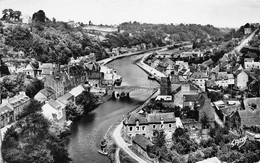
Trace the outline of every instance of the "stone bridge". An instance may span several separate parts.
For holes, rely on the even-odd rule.
[[[150,87],[134,86],[114,86],[116,87],[112,87],[111,90],[114,92],[112,93],[113,97],[119,98],[123,97],[127,97],[129,98],[130,96],[130,94],[129,96],[130,92],[137,91],[142,91],[153,92],[157,90],[159,88],[155,87]]]

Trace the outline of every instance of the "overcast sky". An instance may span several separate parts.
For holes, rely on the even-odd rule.
[[[183,23],[211,24],[217,27],[239,27],[248,22],[252,23],[255,22],[260,22],[260,0],[0,0],[0,9],[1,11],[6,8],[10,8],[22,11],[23,16],[26,17],[30,16],[35,12],[41,9],[45,11],[46,17],[51,18],[55,17],[58,20],[66,21],[71,20],[87,23],[90,19],[95,24],[119,24],[123,22],[134,21],[150,23],[172,23],[176,24]]]

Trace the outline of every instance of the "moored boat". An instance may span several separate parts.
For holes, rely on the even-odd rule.
[[[156,79],[154,75],[148,75],[148,79],[153,80],[155,80]]]

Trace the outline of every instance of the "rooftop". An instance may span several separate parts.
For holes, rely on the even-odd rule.
[[[147,150],[147,146],[152,146],[153,144],[151,141],[142,135],[137,134],[134,138],[133,141],[133,142],[139,146],[144,150],[146,151]]]

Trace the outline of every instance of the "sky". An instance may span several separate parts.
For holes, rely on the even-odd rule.
[[[88,23],[90,19],[95,24],[103,24],[112,25],[119,24],[123,22],[135,21],[143,23],[160,23],[171,24],[169,23],[177,24],[182,23],[187,24],[192,23],[205,25],[210,24],[219,27],[239,27],[247,23],[247,22],[252,23],[260,22],[260,0],[0,0],[0,9],[1,11],[6,8],[11,8],[14,10],[20,10],[25,18],[27,18],[39,10],[43,10],[48,18],[52,19],[53,17],[57,20],[64,21],[74,20],[76,22]]]

